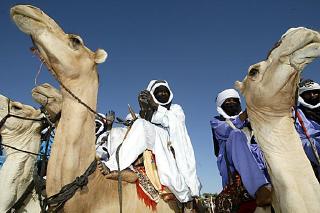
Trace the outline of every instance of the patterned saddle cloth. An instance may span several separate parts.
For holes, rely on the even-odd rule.
[[[154,156],[150,151],[146,151],[143,155],[143,165],[140,164],[136,166],[135,165],[133,170],[129,169],[126,169],[121,172],[122,181],[125,181],[131,183],[136,183],[137,192],[139,199],[143,200],[146,206],[150,207],[154,210],[156,210],[156,206],[160,199],[167,201],[176,199],[174,195],[170,191],[167,187],[161,185],[158,175]],[[118,172],[114,171],[107,174],[105,166],[102,161],[98,161],[98,166],[101,172],[107,179],[118,180]]]
[[[156,188],[153,184],[149,178],[146,173],[145,167],[141,166],[139,166],[134,168],[136,173],[138,177],[138,179],[136,182],[137,191],[138,197],[142,200],[143,200],[146,205],[146,206],[150,207],[154,210],[156,210],[156,206],[160,199],[167,201],[176,199],[174,195],[170,192],[168,188],[162,185],[161,184],[161,189],[156,189]]]

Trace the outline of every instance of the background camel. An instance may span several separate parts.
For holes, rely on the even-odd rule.
[[[36,156],[30,154],[12,150],[9,148],[3,147],[10,156],[6,160],[6,169],[0,171],[0,184],[4,185],[6,189],[12,189],[10,190],[0,190],[0,212],[5,212],[13,206],[18,199],[19,199],[33,179],[32,175],[33,173],[35,163],[37,159]],[[2,143],[7,144],[19,149],[29,151],[35,153],[39,153],[40,141],[40,132],[38,126],[39,122],[31,121],[16,118],[12,118],[19,122],[22,128],[13,128],[12,121],[8,120],[4,125],[0,132],[4,138]],[[61,110],[62,96],[59,90],[46,83],[36,87],[32,91],[32,96],[34,100],[42,105],[48,113],[49,118],[55,118]],[[16,212],[40,212],[40,206],[37,194],[34,189],[23,202],[23,206]],[[26,113],[22,116],[23,108],[27,108],[31,109],[31,107],[15,102],[10,102],[12,106],[19,104],[20,109],[19,116],[28,117],[32,117],[32,115]],[[2,104],[6,105],[6,98],[0,98]],[[4,109],[1,115],[0,120],[6,115]],[[8,128],[5,134],[2,133],[5,129]],[[16,105],[11,107],[19,109]],[[29,175],[20,176],[21,173]],[[13,182],[12,177],[17,177]],[[37,114],[39,110],[34,110]],[[17,169],[18,164],[21,169]],[[8,196],[8,191],[12,192]],[[19,140],[15,140],[16,136]]]
[[[53,119],[56,118],[60,114],[62,106],[62,95],[60,91],[48,83],[44,83],[32,89],[32,96],[34,100],[42,106],[43,106],[46,111],[48,114],[49,119],[57,120],[55,121],[58,122],[54,125],[57,126],[59,119]],[[122,127],[116,127],[112,128],[109,134],[107,146],[108,152],[110,155],[115,152],[117,148],[123,140],[126,132],[126,128]]]
[[[64,86],[61,90],[63,99],[61,117],[56,131],[55,140],[51,152],[47,173],[47,192],[48,196],[55,194],[65,185],[71,182],[78,176],[84,173],[84,172],[95,159],[95,128],[94,115],[89,109],[96,109],[98,86],[98,75],[96,69],[96,65],[105,61],[107,56],[105,51],[101,50],[94,52],[85,47],[81,38],[75,35],[67,34],[49,17],[39,9],[32,6],[24,5],[19,5],[11,8],[11,16],[14,21],[21,30],[32,37],[33,40],[47,66],[52,73]],[[107,179],[96,169],[89,179],[88,185],[82,190],[77,192],[64,206],[64,211],[69,212],[119,212],[119,206],[117,196],[117,181]],[[123,188],[124,212],[152,212],[137,196],[135,184],[123,183]],[[175,201],[165,202],[161,199],[157,206],[158,212],[170,212],[177,211],[178,209]],[[79,103],[80,102],[64,88],[70,89],[87,107]]]
[[[5,97],[0,94],[0,121],[10,112],[11,115],[16,115],[27,118],[32,118],[40,121],[30,120],[26,120],[14,117],[9,117],[4,123],[0,130],[3,143],[14,147],[23,150],[35,153],[38,153],[40,146],[40,140],[41,122],[39,119],[43,117],[42,113],[30,106],[22,104],[18,102],[12,101]],[[37,156],[19,151],[10,148],[4,147],[7,157],[5,162],[0,171],[0,212],[7,212],[17,201],[22,195],[33,179],[33,171]],[[40,212],[40,208],[38,198],[34,192],[25,199],[24,204],[18,212]]]
[[[320,187],[302,147],[300,139],[294,127],[294,123],[291,110],[295,103],[295,95],[301,72],[306,65],[311,62],[320,55],[320,35],[318,32],[304,28],[295,28],[287,30],[287,32],[270,52],[267,59],[251,66],[245,79],[241,82],[236,82],[236,86],[242,93],[246,99],[248,115],[257,139],[266,159],[268,168],[275,194],[273,204],[277,212],[318,212],[320,208]]]
[[[44,83],[32,89],[32,96],[34,100],[42,106],[46,110],[47,114],[47,115],[52,122],[58,121],[58,117],[57,117],[61,111],[62,100],[62,96],[60,91],[51,85],[47,83]]]

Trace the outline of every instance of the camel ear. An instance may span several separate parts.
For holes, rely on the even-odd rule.
[[[105,62],[106,58],[107,58],[107,54],[105,50],[101,49],[97,49],[95,53],[95,62],[98,64]]]

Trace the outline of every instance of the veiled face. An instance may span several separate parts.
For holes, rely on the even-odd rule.
[[[306,91],[301,94],[300,95],[306,103],[307,103],[314,106],[318,104],[319,102],[320,104],[320,90],[308,90],[310,91]]]
[[[167,87],[163,86],[162,84],[161,86],[157,87],[154,92],[154,97],[161,103],[167,103],[170,97],[170,92]]]
[[[241,111],[241,107],[240,100],[237,98],[227,98],[223,103],[221,106],[221,107],[227,115],[232,116],[238,115]]]

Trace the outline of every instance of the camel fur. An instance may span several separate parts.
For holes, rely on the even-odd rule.
[[[32,180],[33,176],[33,172],[37,156],[12,149],[4,146],[7,158],[3,166],[0,170],[0,212],[7,212],[17,201],[22,195]],[[24,120],[16,117],[9,117],[1,128],[2,143],[26,151],[38,153],[40,146],[40,141],[41,121]],[[28,118],[32,118],[39,119],[43,117],[42,113],[30,106],[11,100],[10,103],[7,97],[0,95],[0,120],[7,115],[10,108],[10,114]],[[33,192],[25,199],[24,204],[17,212],[40,212],[40,206],[36,194]]]
[[[299,136],[294,127],[294,123],[291,110],[295,104],[297,85],[299,81],[301,73],[305,66],[310,63],[316,58],[320,56],[320,33],[303,27],[289,29],[270,52],[266,60],[260,62],[249,67],[248,74],[242,82],[236,82],[236,86],[245,97],[247,105],[247,112],[254,131],[254,133],[266,159],[267,165],[274,191],[273,202],[276,212],[286,213],[297,212],[318,212],[320,208],[320,186],[313,172],[311,165],[304,152]]]
[[[97,64],[104,62],[107,56],[106,51],[99,49],[94,52],[85,47],[81,38],[75,35],[65,33],[52,19],[39,9],[29,5],[16,5],[11,10],[11,16],[14,21],[20,30],[31,36],[35,44],[47,66],[52,73],[63,85],[74,93],[85,104],[92,109],[96,111],[98,86],[98,81]],[[78,176],[82,175],[95,158],[95,115],[91,112],[62,87],[62,106],[61,117],[57,128],[49,162],[47,173],[47,194],[50,196],[58,192],[65,185],[71,182]],[[117,181],[107,179],[102,175],[100,171],[96,170],[89,178],[88,185],[81,190],[78,190],[74,196],[64,205],[63,211],[68,212],[119,212],[119,205],[117,193]],[[138,197],[135,184],[123,183],[123,212],[153,212]],[[177,212],[178,209],[176,201],[165,202],[161,199],[157,206],[157,212]]]
[[[48,83],[44,83],[32,89],[32,96],[34,100],[42,106],[46,110],[48,118],[53,122],[58,122],[57,116],[61,111],[62,99],[62,95],[60,91]],[[54,125],[57,126],[57,123]]]

